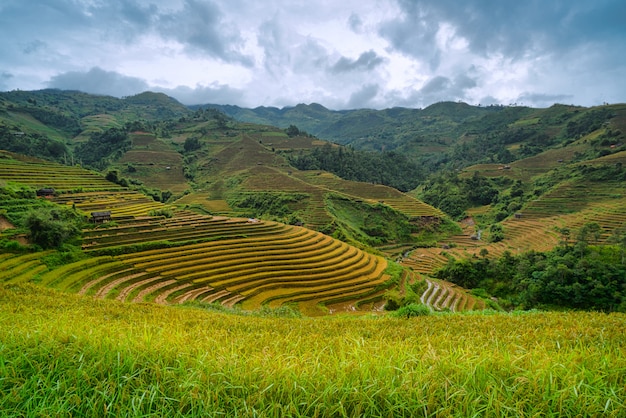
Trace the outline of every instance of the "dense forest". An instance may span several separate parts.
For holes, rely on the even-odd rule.
[[[507,252],[501,257],[496,259],[488,258],[488,251],[483,252],[479,259],[450,260],[447,265],[436,273],[436,277],[450,281],[466,288],[473,289],[475,294],[495,296],[499,305],[508,308],[564,308],[626,312],[626,229],[615,230],[610,240],[614,245],[596,246],[601,229],[597,223],[591,222],[583,226],[573,240],[568,229],[562,230],[562,243],[552,251],[542,253],[533,251],[516,255]]]
[[[323,147],[313,149],[309,152],[290,153],[286,154],[288,161],[295,167],[301,170],[323,170],[331,172],[346,180],[360,181],[390,186],[402,191],[406,192],[415,188],[426,178],[426,170],[416,162],[404,155],[393,151],[376,153],[372,152],[355,150],[350,147],[333,147],[329,143]]]
[[[49,138],[48,136],[38,133],[28,133],[23,131],[17,126],[0,123],[0,148],[9,151],[55,161],[66,161],[70,151],[67,145],[63,142]]]

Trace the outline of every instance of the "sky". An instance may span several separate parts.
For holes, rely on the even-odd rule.
[[[0,91],[56,88],[123,97],[146,91],[164,92],[185,104],[230,104],[245,107],[270,106],[281,107],[314,102],[331,109],[410,107],[419,109],[440,101],[462,101],[473,105],[512,104],[546,108],[555,103],[587,106],[626,102],[626,0],[341,0],[0,0]]]

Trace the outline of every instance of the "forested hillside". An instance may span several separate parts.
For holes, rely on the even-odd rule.
[[[281,109],[207,105],[187,107],[162,94],[146,93],[121,99],[68,91],[0,92],[0,149],[92,170],[115,186],[147,197],[144,207],[169,216],[178,211],[192,211],[203,216],[221,216],[268,221],[315,230],[397,263],[429,278],[414,290],[422,293],[421,302],[439,307],[464,305],[453,284],[476,289],[475,294],[500,307],[531,307],[562,302],[568,307],[622,310],[623,246],[626,199],[626,105],[608,105],[591,108],[562,105],[539,109],[517,106],[472,106],[462,103],[438,103],[423,109],[403,109],[332,111],[316,104]],[[570,261],[573,247],[582,260],[603,258],[611,267],[607,270]],[[392,306],[402,306],[407,287],[403,285],[387,295]],[[35,193],[19,182],[9,195]],[[9,170],[2,186],[13,189],[12,179],[20,175]],[[561,287],[547,289],[556,277],[564,281]],[[542,270],[554,264],[563,265],[558,272]],[[522,265],[527,266],[523,274],[508,274]],[[76,193],[90,186],[82,184],[67,192]],[[598,275],[604,279],[588,283],[586,278]],[[53,186],[36,177],[38,187]],[[544,278],[529,286],[527,277]],[[168,205],[156,210],[151,202]],[[407,275],[406,284],[418,285]],[[436,281],[434,275],[449,281]]]

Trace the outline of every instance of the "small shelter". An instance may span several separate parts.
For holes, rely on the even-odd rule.
[[[96,223],[102,223],[106,222],[111,221],[111,212],[109,211],[100,211],[98,212],[91,212],[91,222]]]
[[[39,197],[53,197],[55,194],[55,189],[53,188],[41,188],[36,191],[36,196]]]

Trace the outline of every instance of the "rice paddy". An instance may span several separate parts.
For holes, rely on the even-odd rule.
[[[3,416],[176,416],[343,417],[370,416],[393,417],[468,417],[592,416],[622,417],[626,412],[626,362],[625,315],[593,313],[527,313],[439,314],[416,318],[368,317],[278,318],[228,314],[200,309],[96,300],[30,285],[0,285],[0,406]]]

